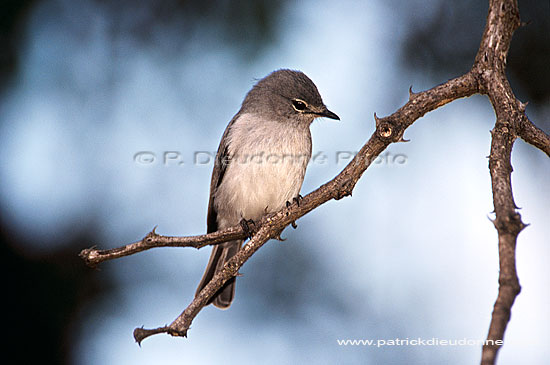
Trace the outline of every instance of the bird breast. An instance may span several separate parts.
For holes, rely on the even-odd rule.
[[[286,122],[261,120],[252,114],[246,114],[238,117],[231,126],[227,138],[228,153],[231,159],[221,183],[216,190],[215,203],[218,216],[227,222],[219,222],[221,226],[228,226],[236,224],[243,218],[256,220],[266,213],[277,211],[299,194],[304,178],[307,165],[311,157],[311,138],[309,126],[295,125]]]

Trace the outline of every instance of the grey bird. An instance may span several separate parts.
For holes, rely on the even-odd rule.
[[[280,210],[290,201],[298,197],[304,178],[307,165],[311,157],[312,140],[309,127],[316,117],[325,117],[337,120],[341,119],[325,106],[315,84],[303,72],[285,69],[281,69],[273,72],[256,83],[246,96],[240,109],[227,126],[223,135],[218,149],[211,180],[207,222],[207,233],[234,226],[250,220],[254,221],[260,219],[264,214]],[[244,241],[238,240],[224,243],[214,246],[205,272],[198,287],[196,295],[204,288],[217,272],[221,270],[226,262],[239,251]],[[211,298],[209,304],[213,303],[217,308],[226,309],[231,305],[235,294],[235,277],[233,277]]]

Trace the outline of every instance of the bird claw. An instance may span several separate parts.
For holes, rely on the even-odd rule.
[[[248,238],[252,238],[252,237],[256,232],[256,226],[255,222],[251,219],[248,220],[244,218],[240,220],[240,224],[244,232]]]
[[[291,203],[296,203],[299,208],[300,204],[300,203],[303,198],[299,193],[298,196],[297,196],[292,199],[292,202],[287,200],[286,205],[287,210],[293,204]],[[289,214],[287,211],[287,215]]]

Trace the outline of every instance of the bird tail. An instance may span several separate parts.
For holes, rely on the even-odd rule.
[[[195,296],[207,285],[216,273],[222,269],[225,263],[239,251],[243,242],[244,241],[231,241],[214,246],[206,269],[197,289]],[[235,290],[235,284],[236,278],[232,276],[212,297],[207,304],[213,303],[217,307],[221,309],[227,309],[231,304],[234,298]]]

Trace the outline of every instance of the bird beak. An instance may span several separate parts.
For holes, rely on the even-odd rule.
[[[340,119],[337,114],[329,110],[325,107],[324,110],[318,113],[315,113],[320,117],[325,117],[336,120],[340,120]]]

